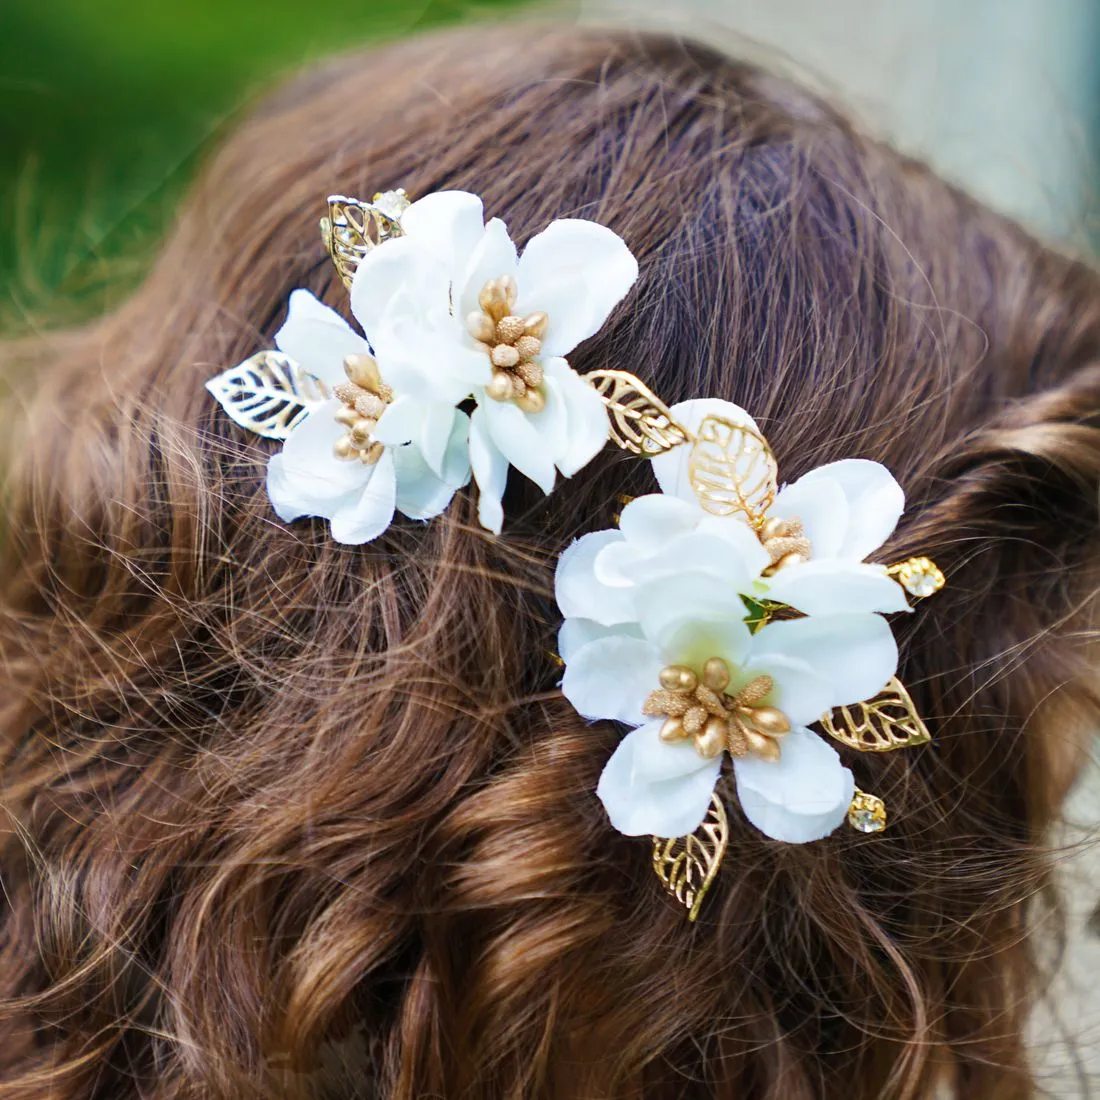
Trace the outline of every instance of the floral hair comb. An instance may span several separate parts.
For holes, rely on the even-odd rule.
[[[379,537],[398,511],[415,520],[436,517],[473,476],[481,524],[499,535],[504,517],[501,501],[510,464],[547,492],[588,463],[609,441],[651,462],[661,492],[627,501],[616,528],[589,533],[562,552],[556,575],[564,695],[584,718],[615,720],[632,728],[606,764],[597,791],[616,830],[653,837],[653,868],[694,921],[728,844],[729,823],[718,780],[730,775],[743,813],[758,830],[779,841],[801,844],[827,836],[845,820],[865,834],[886,828],[883,799],[859,790],[830,740],[862,753],[918,746],[931,739],[897,673],[898,651],[887,618],[944,587],[944,575],[929,558],[915,558],[890,566],[866,561],[889,537],[903,512],[904,492],[883,465],[865,460],[834,461],[781,488],[774,454],[754,420],[730,401],[700,398],[669,407],[633,374],[613,369],[578,375],[564,357],[600,328],[637,279],[637,263],[620,237],[595,222],[556,220],[518,253],[501,220],[485,222],[480,198],[463,192],[439,192],[411,204],[402,190],[366,202],[332,197],[321,232],[365,336],[304,290],[294,291],[275,345],[208,382],[208,389],[237,424],[285,444],[268,464],[267,491],[279,518],[325,517],[336,541],[357,544]]]

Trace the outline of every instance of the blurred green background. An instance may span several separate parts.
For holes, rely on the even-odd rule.
[[[202,156],[267,87],[317,57],[436,25],[505,13],[527,0],[346,0],[329,5],[299,0],[0,0],[0,333],[15,334],[96,314],[137,283]],[[944,175],[1042,234],[1082,251],[1097,247],[1100,113],[1100,0],[548,0],[563,17],[581,22],[611,17],[664,29],[671,26],[792,73],[833,97],[875,131],[935,165]]]
[[[16,333],[98,312],[133,285],[143,270],[203,152],[251,100],[278,77],[319,56],[437,24],[516,7],[519,0],[352,0],[328,5],[299,0],[7,0],[0,0],[0,331]]]

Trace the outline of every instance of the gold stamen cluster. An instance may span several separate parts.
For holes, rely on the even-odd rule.
[[[493,376],[486,389],[489,396],[498,401],[513,400],[524,412],[533,413],[544,408],[545,399],[541,389],[544,373],[538,358],[549,319],[546,313],[536,312],[521,318],[511,313],[519,292],[515,280],[508,275],[486,282],[478,297],[480,309],[467,316],[467,330],[488,355],[493,365]]]
[[[811,544],[800,520],[775,517],[766,521],[759,531],[759,536],[762,544],[771,557],[771,565],[764,571],[766,575],[773,575],[787,566],[809,560],[812,552]]]
[[[761,704],[774,688],[773,680],[767,675],[757,676],[735,694],[726,694],[731,678],[725,659],[714,657],[705,662],[702,679],[691,669],[680,665],[667,666],[660,673],[661,688],[650,693],[643,706],[645,716],[667,717],[660,731],[660,738],[668,743],[692,738],[696,749],[704,758],[714,758],[724,750],[739,758],[752,753],[768,760],[777,761],[780,755],[778,739],[790,731],[790,722],[780,709]]]
[[[348,355],[343,364],[348,380],[333,387],[333,395],[341,401],[343,406],[336,415],[337,421],[347,427],[347,433],[336,442],[334,450],[337,457],[347,460],[358,460],[369,466],[377,463],[384,450],[384,444],[372,440],[371,435],[386,407],[393,399],[393,390],[382,381],[376,360],[368,355]]]

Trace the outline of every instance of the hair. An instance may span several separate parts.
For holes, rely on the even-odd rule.
[[[1047,835],[1100,709],[1092,651],[1100,472],[1100,279],[1092,269],[1052,251],[787,81],[674,37],[520,24],[424,37],[324,65],[270,97],[212,159],[154,269],[132,299],[88,328],[6,348],[6,374],[34,374],[8,407],[7,516],[0,553],[0,1098],[124,1100],[375,1097],[397,1100],[673,1100],[916,1100],[933,1094],[1008,1100],[1034,1095],[1023,1027],[1043,980],[1030,927],[1054,905]],[[883,560],[927,552],[947,573],[948,588],[898,625],[902,675],[934,737],[918,752],[845,756],[860,786],[887,799],[892,824],[877,838],[845,830],[812,845],[781,845],[756,832],[732,805],[730,850],[696,925],[660,890],[648,842],[614,833],[592,792],[622,729],[580,720],[557,691],[553,565],[573,537],[611,524],[622,495],[653,491],[649,467],[611,449],[548,497],[513,474],[502,538],[479,529],[471,490],[428,525],[400,520],[368,547],[336,545],[322,521],[277,522],[263,488],[269,445],[234,426],[203,390],[207,377],[271,344],[291,290],[303,286],[340,310],[347,299],[316,230],[324,196],[400,185],[416,196],[448,187],[475,191],[521,242],[563,215],[595,219],[623,236],[641,263],[637,287],[572,365],[632,369],[668,401],[719,395],[749,408],[770,438],[786,480],[840,456],[878,459],[903,483],[909,506]]]

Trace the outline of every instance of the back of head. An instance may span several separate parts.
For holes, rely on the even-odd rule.
[[[1036,983],[1027,928],[1049,882],[1042,844],[1097,708],[1088,658],[1100,470],[1100,285],[1093,271],[1052,252],[791,85],[698,46],[661,37],[523,25],[424,38],[319,68],[269,99],[214,158],[149,280],[123,308],[90,328],[12,351],[41,367],[12,452],[0,596],[1,704],[0,1097],[509,1097],[765,1098],[1024,1097],[1033,1093],[1021,1034]],[[576,369],[627,368],[669,401],[723,396],[753,411],[790,479],[841,456],[875,458],[905,487],[909,509],[884,554],[931,553],[950,584],[900,626],[901,672],[934,737],[925,751],[851,758],[857,783],[890,801],[890,829],[789,847],[759,834],[731,807],[730,851],[698,923],[687,923],[650,872],[651,845],[614,833],[591,792],[622,731],[582,721],[557,691],[553,565],[573,538],[611,523],[622,499],[652,489],[647,465],[608,450],[549,496],[513,474],[501,538],[481,530],[469,490],[429,525],[402,520],[362,549],[335,544],[322,522],[277,523],[263,487],[266,448],[223,416],[202,389],[210,375],[270,344],[291,291],[302,286],[339,309],[346,298],[315,229],[321,199],[402,184],[413,194],[473,190],[521,243],[559,216],[596,219],[626,239],[642,270],[631,299],[571,358]]]

